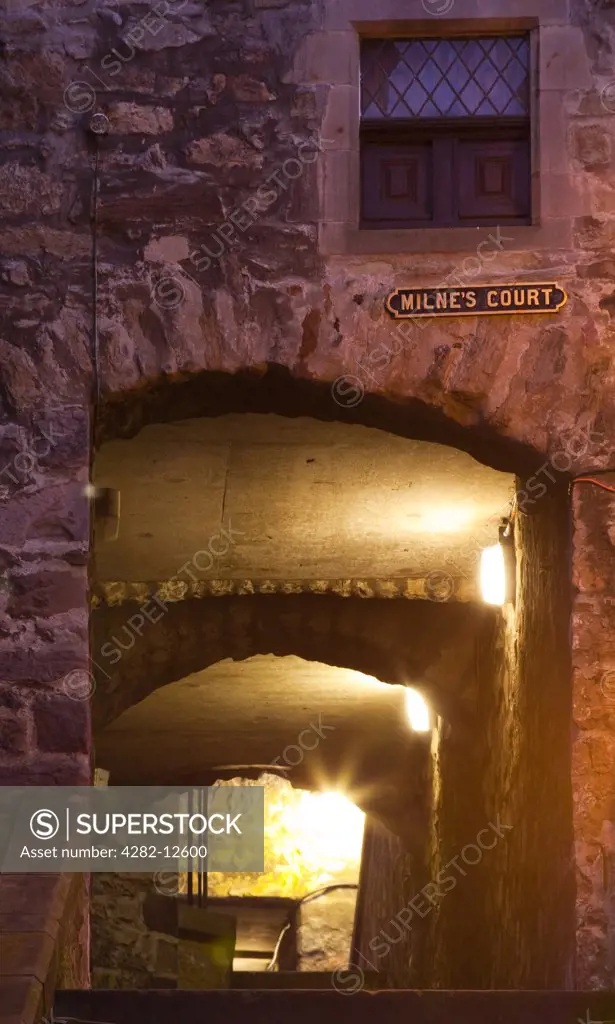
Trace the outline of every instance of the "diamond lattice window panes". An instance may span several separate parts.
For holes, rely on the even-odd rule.
[[[455,226],[467,224],[528,223],[530,219],[530,42],[528,34],[502,37],[419,39],[366,39],[361,44],[362,169],[362,223],[363,227],[410,226]]]

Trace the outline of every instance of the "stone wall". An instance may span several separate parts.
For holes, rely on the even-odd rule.
[[[427,843],[419,832],[415,849],[399,847],[394,837],[372,828],[366,844],[367,863],[360,895],[356,966],[365,969],[367,963],[383,973],[392,987],[452,988],[574,988],[575,936],[570,747],[571,707],[569,632],[570,618],[568,513],[566,487],[556,488],[515,520],[517,599],[484,623],[483,633],[476,638],[473,680],[474,715],[448,722],[440,720],[433,736],[432,790]]]
[[[89,504],[84,490],[88,480],[89,434],[87,399],[77,388],[72,396],[83,403],[83,408],[50,410],[31,427],[6,423],[15,413],[15,406],[4,405],[4,424],[0,425],[0,464],[5,467],[0,488],[2,527],[0,542],[0,781],[2,785],[37,784],[77,784],[90,782],[90,743],[88,645],[87,568],[89,549]]]
[[[615,777],[615,567],[614,556],[615,534],[615,508],[614,495],[587,484],[577,484],[572,493],[574,525],[573,568],[574,593],[573,614],[573,694],[572,761],[574,796],[574,834],[577,862],[577,982],[580,988],[612,988],[615,974],[615,805],[613,781]],[[615,474],[599,478],[608,486],[615,487]]]
[[[128,3],[110,12],[94,2],[77,9],[49,2],[38,14],[10,11],[5,30],[5,160],[3,168],[8,210],[1,239],[6,261],[2,282],[12,341],[4,341],[6,411],[41,406],[53,394],[60,403],[88,393],[91,370],[89,197],[94,159],[85,128],[92,110],[106,112],[110,132],[99,140],[99,366],[101,395],[111,402],[171,377],[188,377],[200,371],[262,370],[271,363],[286,368],[294,379],[327,383],[321,414],[372,417],[374,403],[348,401],[330,385],[347,375],[361,378],[364,393],[394,398],[404,406],[402,429],[464,439],[464,428],[474,428],[476,445],[544,452],[559,449],[562,436],[581,425],[607,430],[614,416],[609,348],[610,243],[609,171],[613,124],[608,87],[612,70],[603,40],[613,17],[611,10],[569,12],[558,0],[525,1],[517,16],[540,20],[541,168],[544,190],[541,225],[516,229],[508,239],[484,228],[469,245],[464,234],[421,240],[425,253],[418,262],[404,233],[383,243],[370,231],[340,256],[329,254],[318,229],[337,186],[330,168],[356,149],[356,36],[351,19],[374,19],[364,0],[335,5],[293,0],[272,10],[215,0],[206,8],[187,0],[146,23],[140,5]],[[457,271],[473,276],[481,239],[490,245],[487,276],[552,275],[554,266],[571,299],[558,318],[489,318],[415,327],[393,339],[381,303],[395,284],[434,283]],[[379,18],[424,19],[419,1],[388,0]],[[477,19],[475,5],[459,0],[457,18]],[[608,451],[597,441],[587,462],[603,465]],[[490,0],[482,18],[501,15],[497,0]]]
[[[428,960],[433,966],[432,985],[447,988],[574,988],[574,890],[570,748],[571,704],[569,633],[570,626],[568,513],[566,487],[559,487],[515,519],[517,590],[515,607],[505,606],[497,622],[489,625],[477,648],[477,702],[475,723],[468,729],[442,729],[435,769],[434,827],[430,877],[437,885],[434,908],[422,901],[430,927]]]
[[[4,1024],[38,1024],[44,1014],[48,1020],[52,1009],[53,995],[55,987],[76,989],[89,987],[88,937],[83,890],[85,881],[84,876],[63,874],[23,875],[1,874],[0,879],[0,1021]]]
[[[339,984],[344,991],[353,993],[364,986],[364,971],[375,971],[382,975],[381,988],[407,988],[422,987],[423,981],[420,960],[424,944],[417,940],[417,933],[411,929],[395,925],[394,918],[414,895],[414,887],[419,879],[423,882],[424,832],[419,835],[419,843],[412,852],[405,848],[400,839],[377,822],[367,818],[366,824],[353,946],[348,974],[340,976]]]
[[[298,907],[297,935],[298,971],[316,971],[333,972],[349,964],[355,917],[357,893],[351,890],[335,890],[321,897],[302,904]]]
[[[178,949],[178,900],[157,891],[151,875],[92,873],[91,938],[92,988],[177,988],[179,972]]]
[[[102,394],[101,425],[111,434],[136,430],[149,417],[168,415],[173,401],[187,414],[217,405],[211,393],[235,371],[249,371],[262,406],[358,421],[464,447],[500,467],[518,471],[560,455],[571,472],[613,467],[614,371],[612,358],[613,272],[613,8],[577,0],[523,0],[514,14],[539,20],[541,222],[503,238],[490,230],[415,242],[404,232],[386,240],[355,236],[335,209],[348,153],[356,152],[356,41],[349,19],[374,19],[373,3],[361,0],[327,4],[305,0],[212,0],[205,13],[200,3],[169,4],[154,18],[137,3],[73,5],[50,0],[36,8],[11,5],[3,29],[0,184],[5,201],[0,288],[4,311],[0,355],[0,441],[3,510],[0,654],[0,780],[4,784],[89,782],[87,706],[73,697],[88,692],[87,598],[88,506],[84,496],[90,457],[89,397]],[[594,689],[611,669],[609,574],[603,565],[605,520],[583,503],[601,499],[579,497],[576,505],[575,569],[578,592],[572,634],[575,657],[575,719],[583,728],[575,743],[576,836],[581,860],[579,964],[585,982],[613,984],[610,890],[599,893],[600,846],[610,855],[613,813],[607,788],[610,719],[605,712],[594,730]],[[467,318],[391,334],[381,300],[395,285],[436,284],[455,274],[505,279],[558,277],[570,299],[557,318]],[[84,127],[93,109],[107,113],[111,131],[100,141],[98,339],[93,343],[90,201],[95,156]],[[425,21],[420,0],[387,0],[377,9],[379,18]],[[478,19],[472,0],[457,0],[455,18]],[[480,9],[481,18],[503,18],[501,3],[489,0]],[[476,257],[480,242],[488,244],[488,265]],[[565,444],[586,438],[569,459]],[[581,546],[594,537],[590,561]],[[335,227],[329,236],[321,228],[327,217]]]

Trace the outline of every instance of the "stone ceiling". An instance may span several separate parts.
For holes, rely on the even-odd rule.
[[[189,562],[184,579],[268,580],[279,581],[422,578],[444,569],[465,576],[473,589],[478,549],[497,540],[497,517],[506,511],[513,493],[513,477],[478,463],[466,453],[437,444],[409,440],[367,427],[257,414],[243,414],[147,426],[133,439],[109,442],[101,447],[95,466],[95,483],[122,492],[119,539],[97,543],[96,576],[99,581],[145,582],[170,580]],[[224,540],[221,529],[236,531]]]
[[[421,788],[420,768],[425,765],[429,741],[425,734],[412,732],[406,712],[404,686],[386,684],[362,673],[293,657],[256,656],[238,663],[228,659],[160,689],[131,708],[98,734],[96,742],[97,765],[111,772],[110,783],[122,785],[187,785],[210,784],[218,777],[257,776],[262,766],[275,762],[294,785],[310,788],[343,790],[361,806],[386,812],[387,800],[399,800],[399,791],[412,795]]]

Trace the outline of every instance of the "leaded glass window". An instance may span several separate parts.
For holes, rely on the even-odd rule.
[[[365,39],[362,43],[361,84],[363,205],[363,226],[447,225],[509,222],[527,223],[530,215],[530,39],[525,35],[466,38]]]

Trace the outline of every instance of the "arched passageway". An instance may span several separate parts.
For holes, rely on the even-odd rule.
[[[166,602],[155,594],[113,605],[100,605],[93,613],[93,650],[97,683],[93,706],[95,728],[99,729],[156,690],[227,658],[242,660],[257,655],[289,655],[363,672],[384,682],[416,686],[425,692],[435,709],[447,717],[471,713],[472,687],[476,643],[495,618],[494,610],[473,603],[408,600],[382,600],[311,594],[193,597]]]
[[[144,391],[136,402],[120,399],[106,409],[106,438],[98,460],[99,483],[122,490],[125,546],[119,541],[97,548],[93,647],[97,676],[95,722],[101,745],[126,742],[114,728],[124,713],[126,726],[189,677],[229,658],[244,664],[256,656],[295,657],[362,672],[387,683],[417,685],[441,716],[431,741],[428,772],[414,772],[402,757],[403,779],[386,786],[381,774],[389,756],[375,728],[367,734],[377,752],[366,774],[381,775],[381,790],[370,811],[402,845],[382,845],[368,870],[372,879],[384,870],[382,856],[400,858],[414,843],[411,876],[403,885],[420,887],[497,815],[517,823],[510,839],[430,917],[420,941],[420,969],[412,984],[463,986],[518,984],[522,978],[538,987],[562,978],[572,939],[571,891],[553,882],[544,864],[547,847],[551,863],[566,864],[570,851],[570,790],[565,736],[570,716],[566,638],[568,625],[565,487],[556,478],[542,502],[533,501],[515,523],[517,608],[491,609],[480,603],[473,575],[479,549],[496,540],[499,515],[510,513],[515,481],[501,471],[533,466],[534,453],[485,434],[480,427],[465,428],[459,446],[482,456],[483,464],[437,443],[429,415],[419,435],[430,440],[410,441],[414,421],[392,424],[364,402],[356,417],[374,415],[373,426],[323,423],[323,387],[277,388],[281,375],[269,372],[253,390],[253,376],[233,382],[254,412],[234,417],[229,390],[209,390],[204,378],[164,391]],[[399,888],[380,891],[364,917],[364,942],[400,907]],[[233,528],[246,530],[237,544],[220,551],[219,535],[230,512]],[[511,935],[526,935],[528,957],[519,965],[511,953]],[[312,421],[301,417],[306,404],[287,405],[300,394],[313,396]],[[485,938],[478,957],[469,955],[469,936],[478,931]],[[435,572],[452,580],[444,590],[426,587]],[[427,807],[426,826],[414,816],[414,807]],[[424,779],[422,795],[411,789],[416,778]],[[262,414],[293,411],[293,420]],[[162,422],[137,432],[151,418]],[[396,983],[410,983],[401,968]],[[213,418],[198,420],[204,408]],[[550,934],[547,946],[535,938]]]
[[[412,731],[406,703],[406,687],[388,685],[362,673],[291,656],[277,657],[257,655],[242,661],[225,660],[161,688],[119,716],[96,736],[97,762],[109,772],[111,785],[203,785],[234,776],[256,778],[268,767],[300,788],[341,792],[411,844],[421,844],[427,824],[426,811],[430,781],[430,734]]]
[[[96,428],[97,447],[120,438],[133,438],[148,425],[240,414],[271,414],[285,418],[302,417],[324,422],[365,426],[394,436],[446,445],[470,454],[484,464],[504,472],[531,473],[544,459],[544,450],[521,435],[517,437],[481,416],[478,409],[453,396],[442,403],[428,401],[427,394],[407,395],[393,391],[387,396],[371,388],[370,383],[353,389],[354,374],[336,379],[302,376],[279,364],[272,363],[233,372],[207,371],[178,377],[170,384],[166,377],[151,378],[139,389],[118,389],[104,395]],[[590,450],[599,450],[597,432]],[[590,441],[587,429],[587,444],[582,456],[587,457]]]

